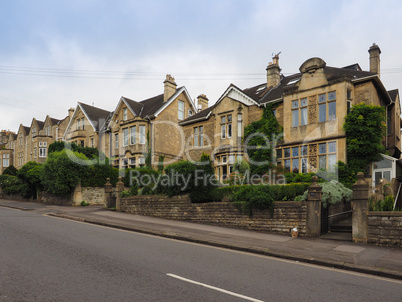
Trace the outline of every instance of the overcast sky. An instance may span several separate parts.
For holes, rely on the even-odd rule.
[[[368,49],[374,42],[381,47],[381,77],[387,89],[402,89],[402,1],[265,1],[215,0],[211,1],[141,0],[0,0],[0,107],[1,111],[0,128],[17,131],[20,124],[30,126],[33,117],[43,121],[48,113],[53,118],[63,119],[67,114],[67,110],[79,101],[112,111],[122,95],[138,101],[163,93],[163,82],[167,74],[174,76],[179,87],[185,85],[193,99],[202,93],[206,94],[212,106],[231,82],[242,89],[266,82],[266,67],[272,59],[272,54],[281,52],[279,62],[284,75],[296,73],[303,62],[312,57],[319,57],[325,60],[328,66],[341,67],[358,62],[364,71],[369,69]]]

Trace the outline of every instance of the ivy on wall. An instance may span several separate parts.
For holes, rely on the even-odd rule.
[[[359,171],[357,170],[364,171],[369,163],[382,159],[380,154],[385,152],[385,148],[382,143],[383,138],[386,133],[385,120],[385,107],[369,105],[362,103],[352,107],[350,113],[346,116],[343,128],[347,137],[347,155],[348,165],[352,170]]]
[[[247,151],[250,162],[250,169],[252,174],[265,174],[275,163],[272,162],[272,156],[274,151],[275,145],[274,141],[277,139],[278,135],[282,133],[282,128],[273,113],[273,105],[271,104],[265,107],[261,119],[252,123],[245,128],[244,133],[244,142],[247,146]]]

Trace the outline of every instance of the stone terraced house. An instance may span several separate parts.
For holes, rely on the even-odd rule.
[[[399,160],[401,153],[401,137],[400,100],[398,90],[387,91],[380,79],[380,48],[375,44],[369,48],[370,71],[363,71],[358,64],[341,67],[330,67],[321,58],[312,58],[305,61],[299,68],[299,73],[287,76],[280,74],[279,55],[273,56],[273,62],[267,66],[267,82],[245,89],[241,89],[232,84],[225,91],[215,104],[180,122],[188,142],[186,149],[186,159],[198,161],[202,153],[207,153],[214,159],[215,171],[221,181],[232,172],[235,160],[246,158],[246,153],[242,141],[244,127],[261,118],[263,108],[272,103],[275,116],[283,129],[283,138],[276,143],[276,163],[287,170],[301,173],[314,172],[320,169],[332,169],[337,161],[347,162],[346,153],[346,136],[341,126],[351,107],[362,102],[371,105],[378,105],[386,108],[387,120],[387,133],[383,141],[387,151],[393,157]]]
[[[152,166],[156,167],[160,158],[164,157],[164,166],[182,159],[197,161],[204,152],[213,158],[216,175],[223,181],[232,171],[235,160],[247,159],[243,142],[244,128],[251,123],[260,119],[264,108],[271,104],[274,114],[283,129],[283,136],[275,145],[276,163],[289,171],[305,173],[325,169],[331,170],[337,161],[347,162],[346,153],[346,136],[341,126],[352,105],[363,103],[385,107],[387,116],[387,133],[382,141],[395,166],[401,155],[401,119],[400,98],[398,89],[387,91],[380,78],[380,48],[374,44],[369,49],[370,71],[363,71],[358,63],[342,67],[332,67],[320,58],[310,58],[300,65],[299,73],[284,76],[279,65],[279,55],[275,55],[267,67],[266,81],[244,90],[231,83],[214,104],[208,107],[208,98],[202,94],[197,97],[198,109],[184,86],[178,88],[174,78],[170,74],[165,77],[163,93],[141,101],[121,97],[114,111],[109,111],[79,102],[75,110],[70,107],[68,116],[61,121],[47,116],[44,122],[33,119],[30,127],[20,125],[17,133],[2,133],[0,154],[1,158],[0,171],[11,164],[19,168],[28,161],[45,162],[47,155],[47,149],[50,143],[61,140],[83,146],[96,147],[103,151],[115,167],[123,168],[144,166],[146,156],[150,154]],[[377,164],[369,174],[386,177],[396,177],[396,173],[382,172]]]
[[[174,78],[170,75],[167,75],[164,84],[164,93],[138,102],[125,97],[121,97],[111,117],[105,130],[106,144],[105,154],[110,158],[114,158],[113,165],[120,168],[133,168],[145,165],[145,160],[148,153],[151,157],[151,164],[156,167],[161,156],[165,158],[163,161],[165,165],[169,164],[184,158],[184,138],[181,127],[177,126],[179,122],[193,115],[196,111],[196,107],[187,90],[184,86],[178,88]]]

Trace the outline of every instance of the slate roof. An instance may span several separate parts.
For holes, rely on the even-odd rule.
[[[150,117],[159,111],[166,102],[164,102],[164,94],[161,94],[138,102],[125,97],[123,97],[127,104],[137,116],[144,117],[148,116]],[[176,93],[184,87],[180,87],[176,89],[175,93]]]
[[[144,105],[140,103],[125,97],[122,97],[125,101],[127,105],[131,108],[135,115],[140,115],[144,106]]]
[[[39,130],[42,130],[44,126],[44,122],[42,121],[36,120],[37,124],[39,128]]]
[[[30,131],[30,127],[24,126],[23,127],[23,128],[26,134],[28,134]]]
[[[49,117],[53,125],[56,125],[60,123],[61,121],[61,120]]]
[[[396,89],[388,91],[388,93],[390,96],[393,102],[395,102],[398,94],[399,93],[398,89]]]
[[[267,89],[266,82],[246,89],[241,89],[233,84],[229,85],[239,90],[259,104],[265,104],[282,99],[285,92],[291,90],[296,87],[298,80],[302,77],[302,73],[298,73],[288,76],[281,75],[280,83],[277,86]],[[362,70],[359,64],[353,64],[341,68],[326,66],[324,68],[324,72],[330,84],[338,81],[345,80],[351,81],[352,80],[361,79],[376,75],[375,73]],[[187,124],[203,118],[207,118],[209,113],[215,108],[216,104],[182,121],[180,124]],[[390,97],[394,99],[396,98],[396,94]],[[393,90],[391,93],[395,93]]]
[[[99,131],[99,121],[103,121],[103,123],[107,120],[111,112],[89,105],[79,102],[79,104],[82,109],[91,122],[95,129],[95,131]],[[101,126],[104,124],[100,125]]]

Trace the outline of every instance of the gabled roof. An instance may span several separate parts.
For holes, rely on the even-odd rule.
[[[16,134],[17,136],[20,130],[22,130],[25,136],[29,134],[30,130],[30,127],[25,126],[21,124],[20,124],[19,128]]]
[[[36,120],[39,130],[42,130],[44,126],[44,122],[42,121]]]
[[[86,117],[91,124],[92,128],[93,127],[94,131],[98,131],[105,122],[111,112],[106,110],[101,109],[93,106],[78,102],[78,106],[79,106]],[[98,125],[101,121],[102,125]]]
[[[61,120],[49,117],[52,124],[55,125],[59,124],[61,121]]]
[[[208,119],[212,111],[216,106],[218,104],[215,104],[195,114],[180,122],[179,121],[179,125],[184,125]]]
[[[298,73],[288,76],[281,75],[280,81],[278,85],[269,89],[268,90],[266,82],[243,90],[232,84],[230,85],[214,105],[178,123],[182,125],[193,123],[202,120],[208,119],[212,111],[221,100],[226,96],[231,97],[230,92],[235,91],[245,100],[249,101],[249,104],[263,105],[280,101],[282,100],[285,92],[296,88],[298,83],[302,76],[302,73]],[[335,83],[344,80],[354,82],[373,80],[379,89],[386,95],[387,95],[383,85],[379,79],[377,74],[372,72],[363,71],[357,63],[340,68],[327,66],[324,67],[324,73],[329,83]],[[395,101],[399,90],[388,91],[389,96],[392,101]],[[240,101],[239,98],[233,98],[235,99]]]
[[[147,115],[156,117],[166,108],[182,93],[186,96],[191,105],[194,112],[197,112],[196,107],[192,99],[187,90],[184,86],[183,86],[175,90],[177,91],[172,95],[167,101],[163,102],[163,94],[157,97],[156,96],[152,107],[151,105],[150,99],[143,101],[144,105],[146,106],[145,102],[147,101],[149,102],[148,107],[153,110],[156,110],[153,114],[150,109],[150,112],[145,114]],[[162,100],[160,100],[160,97],[162,97]]]
[[[122,97],[120,101],[123,101],[129,108],[135,116],[139,116],[142,112],[144,105],[140,103],[125,97]],[[118,105],[119,107],[119,104]],[[116,109],[117,111],[117,108]]]
[[[124,102],[134,115],[144,118],[147,117],[152,118],[156,117],[166,108],[182,93],[184,93],[190,102],[192,107],[194,111],[196,111],[196,107],[189,94],[186,88],[184,86],[177,89],[173,95],[166,101],[164,101],[164,93],[138,102],[122,96],[116,108],[115,112],[117,115],[117,111],[120,106],[121,102]],[[111,123],[111,119],[109,123]]]
[[[65,140],[65,138],[71,126],[78,111],[78,107],[81,110],[93,128],[95,132],[99,131],[99,129],[103,129],[106,122],[108,122],[110,118],[111,112],[102,109],[89,105],[79,102],[78,101],[76,110],[75,110],[73,115],[71,118],[67,127],[67,132],[66,130],[63,136],[63,140]],[[104,122],[100,125],[99,126],[99,122],[103,122],[102,121]]]

